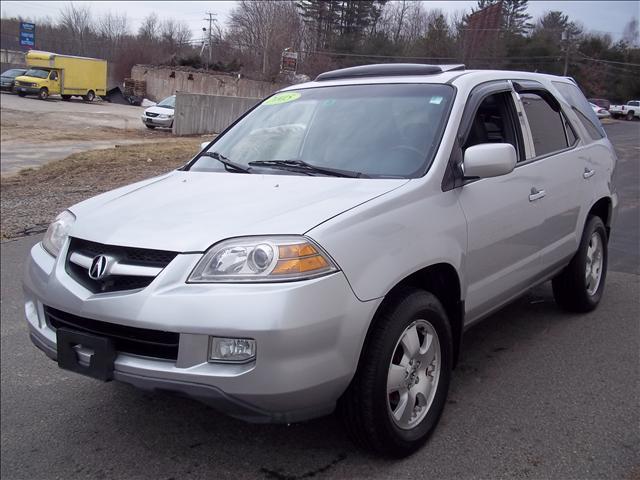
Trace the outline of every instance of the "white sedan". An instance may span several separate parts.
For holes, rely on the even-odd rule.
[[[154,129],[157,127],[171,128],[173,124],[176,96],[174,95],[164,99],[154,106],[147,108],[144,112],[141,118],[146,127],[150,129]]]
[[[590,102],[589,103],[590,105],[596,114],[599,119],[608,118],[611,116],[609,112],[609,111],[594,104]]]

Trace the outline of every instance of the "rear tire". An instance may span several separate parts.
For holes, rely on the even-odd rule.
[[[630,121],[634,120],[634,113],[633,111],[629,111],[626,115],[625,119],[628,121]]]
[[[49,93],[47,89],[47,88],[42,87],[44,88],[41,88],[38,94],[38,98],[42,100],[47,100],[48,96],[49,98]]]
[[[601,218],[597,216],[590,216],[587,220],[578,251],[569,264],[561,273],[552,280],[553,295],[556,302],[562,309],[572,312],[584,313],[594,310],[601,300],[605,285],[608,257],[607,240],[607,232]]]
[[[338,408],[348,433],[354,442],[381,455],[400,458],[411,454],[423,445],[436,427],[445,405],[451,375],[453,346],[451,330],[445,310],[439,300],[432,293],[408,287],[394,295],[375,317],[354,378],[339,402]]]
[[[93,90],[89,90],[86,95],[83,96],[83,99],[88,102],[92,102],[95,98],[95,94]]]

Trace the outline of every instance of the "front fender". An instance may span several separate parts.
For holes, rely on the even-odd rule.
[[[363,302],[385,296],[392,288],[409,275],[427,266],[438,263],[449,263],[460,273],[464,263],[464,253],[467,247],[467,229],[466,220],[459,205],[457,190],[445,192],[420,182],[411,181],[405,186],[342,214],[310,230],[307,234],[321,245],[334,259],[344,272],[356,296]],[[460,275],[462,293],[466,290],[464,276]]]

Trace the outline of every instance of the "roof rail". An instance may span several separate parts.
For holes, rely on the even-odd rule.
[[[451,65],[403,64],[405,63],[391,63],[387,64],[381,64],[365,65],[335,70],[323,73],[317,76],[315,81],[320,81],[353,78],[384,76],[430,75],[438,74],[443,72],[457,70],[464,70],[465,66],[461,64]]]

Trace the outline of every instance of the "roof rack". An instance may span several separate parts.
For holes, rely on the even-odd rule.
[[[466,67],[462,64],[446,65],[408,64],[402,63],[391,63],[387,64],[378,64],[358,66],[325,72],[317,76],[315,81],[320,81],[353,78],[384,76],[432,75],[442,73],[447,71],[464,70]]]

